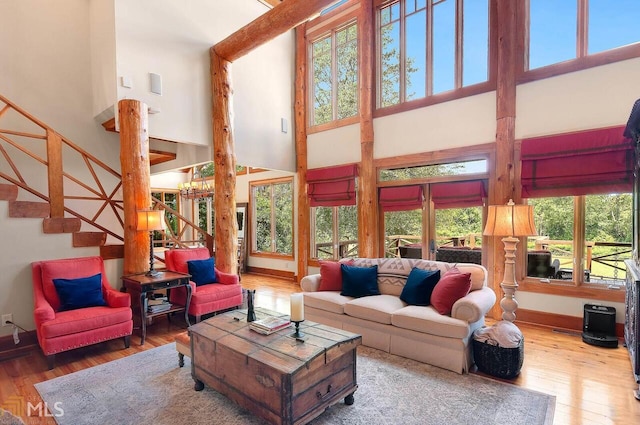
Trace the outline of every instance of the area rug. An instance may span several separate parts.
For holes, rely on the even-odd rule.
[[[341,401],[312,421],[312,425],[383,425],[467,424],[552,425],[555,397],[472,374],[462,375],[362,346],[358,349],[357,370],[358,389],[355,394],[355,403],[349,407]],[[36,388],[48,406],[59,406],[65,413],[54,418],[59,425],[190,424],[265,425],[264,422],[209,388],[199,392],[194,391],[189,359],[185,357],[185,366],[179,369],[175,344],[169,344],[127,357],[37,384]]]

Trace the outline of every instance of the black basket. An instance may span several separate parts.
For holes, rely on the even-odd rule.
[[[501,378],[510,379],[515,378],[520,372],[523,363],[524,351],[524,337],[516,348],[505,348],[479,341],[473,339],[473,348],[475,363],[480,371],[489,375]]]

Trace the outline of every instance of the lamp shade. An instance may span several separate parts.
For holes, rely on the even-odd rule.
[[[156,210],[151,209],[147,210],[137,210],[137,231],[156,231],[163,230],[162,210]]]
[[[534,222],[533,206],[527,205],[515,205],[511,199],[507,205],[492,205],[488,207],[488,214],[486,223],[483,234],[489,236],[532,236],[537,234]]]

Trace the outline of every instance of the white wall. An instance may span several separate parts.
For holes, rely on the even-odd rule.
[[[119,171],[119,143],[117,135],[106,132],[93,117],[91,56],[90,51],[90,3],[85,0],[68,0],[61,2],[34,0],[9,1],[1,0],[0,5],[0,93],[86,150]],[[100,254],[98,248],[72,248],[71,234],[48,235],[42,234],[42,219],[8,219],[7,202],[1,201],[0,206],[0,232],[6,242],[0,249],[0,268],[2,275],[0,282],[0,314],[13,313],[15,322],[27,329],[33,329],[33,307],[30,268],[31,261]],[[108,277],[112,285],[118,286],[121,269],[118,261],[107,261]],[[65,168],[85,167],[82,161],[65,162]],[[10,334],[11,328],[0,328],[0,336]],[[1,163],[2,171],[7,172],[6,163]],[[17,199],[26,199],[22,191]],[[26,171],[26,178],[31,177],[31,171]]]
[[[90,0],[90,30],[91,64],[93,88],[93,115],[103,122],[113,117],[113,101],[117,98],[116,71],[115,7],[114,0]]]
[[[319,168],[328,166],[352,163],[359,163],[361,159],[360,132],[360,124],[345,126],[317,133],[307,135],[307,165],[308,169]]]
[[[562,75],[518,86],[516,108],[516,139],[626,124],[633,104],[640,96],[639,76],[640,72],[640,58],[629,60]]]
[[[212,144],[210,64],[209,48],[268,10],[266,6],[255,0],[191,0],[187,2],[177,2],[170,0],[115,0],[118,87],[117,98],[137,98],[160,112],[149,116],[149,132],[152,137],[185,143],[207,146]],[[295,160],[292,104],[293,106],[294,40],[293,31],[275,39],[232,64],[235,151],[238,163],[259,167],[295,171]],[[162,95],[150,93],[149,72],[162,75]],[[124,88],[119,77],[129,77],[133,88]],[[288,133],[281,133],[281,117],[288,121]],[[175,168],[186,163],[182,160],[170,165]],[[199,162],[213,159],[210,154]]]
[[[409,111],[403,113],[390,115],[374,119],[374,158],[383,158],[488,143],[495,141],[496,123],[496,96],[494,91],[482,94]]]

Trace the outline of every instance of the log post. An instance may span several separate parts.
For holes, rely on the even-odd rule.
[[[378,223],[377,181],[375,168],[373,162],[373,146],[374,142],[373,121],[373,77],[374,55],[373,46],[374,34],[372,1],[362,1],[361,6],[358,27],[358,39],[360,44],[359,55],[359,87],[361,159],[358,182],[358,256],[368,258],[373,258],[380,255],[380,240]]]
[[[497,65],[496,144],[495,167],[490,174],[489,205],[506,205],[510,197],[515,200],[514,181],[514,150],[516,107],[516,65],[522,63],[517,57],[517,28],[516,17],[517,3],[509,0],[497,0],[497,40]],[[505,252],[501,237],[489,237],[490,250],[494,253],[488,257],[493,260],[493,265],[488,264],[490,284],[498,297],[502,299],[502,289],[500,285],[504,276],[505,264]],[[500,305],[496,303],[491,311],[492,316],[497,319],[501,317]]]
[[[306,23],[296,27],[296,51],[295,98],[294,108],[295,118],[295,139],[297,166],[298,198],[298,225],[297,256],[297,282],[308,274],[308,263],[310,256],[310,204],[307,191],[307,172],[308,168],[307,157],[306,109],[306,84],[307,56]]]
[[[216,232],[215,239],[216,266],[222,271],[235,274],[237,269],[237,224],[235,218],[236,203],[235,198],[235,156],[232,121],[232,101],[231,62],[239,58],[283,33],[297,26],[338,0],[285,0],[279,5],[254,20],[215,45],[210,50],[211,63],[213,134],[215,185],[214,191],[215,225]]]
[[[120,148],[120,159],[122,174],[123,201],[124,215],[124,258],[123,273],[128,274],[145,272],[149,267],[149,258],[150,252],[148,232],[136,230],[137,222],[137,211],[151,207],[150,178],[149,141],[148,128],[148,106],[142,102],[130,99],[119,100]]]
[[[212,91],[214,178],[215,243],[216,267],[225,273],[237,274],[237,231],[235,190],[236,186],[236,163],[233,133],[232,106],[232,99],[233,95],[231,73],[231,63],[217,54],[214,47],[210,49]]]

